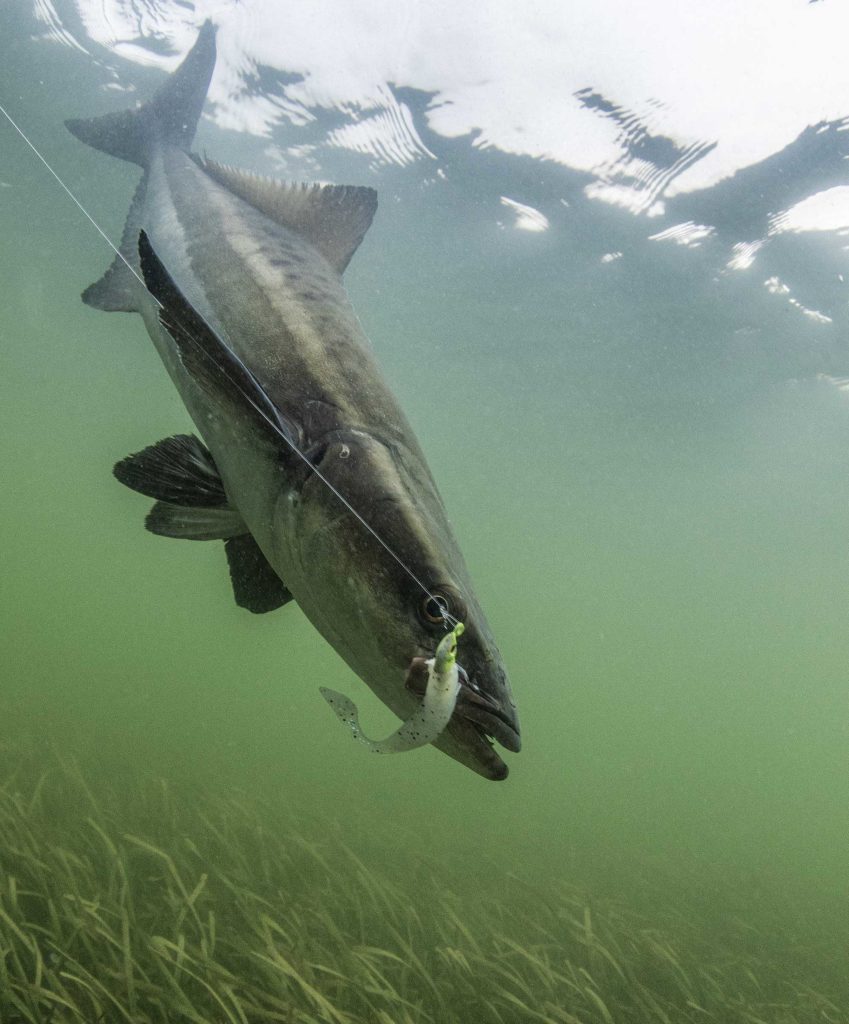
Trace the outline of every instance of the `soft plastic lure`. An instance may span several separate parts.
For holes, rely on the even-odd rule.
[[[350,728],[355,738],[376,753],[397,753],[427,745],[437,738],[446,727],[454,710],[460,687],[459,670],[456,660],[457,640],[464,630],[463,624],[458,622],[439,644],[434,657],[425,662],[428,678],[425,694],[421,705],[397,730],[382,741],[369,740],[360,727],[357,707],[348,697],[332,689],[321,687],[320,692],[339,718]]]

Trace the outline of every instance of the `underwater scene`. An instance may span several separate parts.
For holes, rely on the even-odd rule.
[[[832,0],[696,4],[393,0],[8,0],[0,6],[0,432],[4,489],[0,718],[0,1024],[698,1024],[849,1023],[849,61],[849,10]]]

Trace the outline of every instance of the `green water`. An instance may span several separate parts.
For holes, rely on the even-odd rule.
[[[222,547],[165,540],[143,531],[146,502],[110,477],[114,461],[190,424],[137,317],[101,314],[80,304],[79,294],[110,262],[105,245],[7,124],[0,129],[0,288],[3,587],[0,734],[6,779],[26,750],[23,788],[57,757],[76,760],[93,785],[131,794],[138,778],[157,776],[213,802],[241,791],[281,816],[280,835],[302,822],[307,836],[333,835],[423,912],[433,901],[404,870],[409,856],[431,866],[481,930],[489,903],[520,879],[551,895],[574,885],[588,901],[616,899],[662,936],[673,907],[686,916],[691,951],[734,949],[722,928],[742,913],[768,936],[757,951],[777,993],[784,964],[803,965],[795,978],[831,998],[831,1009],[758,1009],[764,1020],[849,1020],[845,918],[849,861],[849,630],[849,399],[815,374],[847,372],[849,358],[839,322],[816,338],[802,318],[768,306],[755,267],[733,282],[710,276],[710,253],[679,259],[652,250],[607,267],[590,230],[532,235],[498,230],[483,210],[500,186],[466,170],[442,191],[375,175],[382,208],[345,278],[352,301],[426,450],[509,669],[522,718],[523,746],[504,784],[487,783],[433,749],[378,759],[351,743],[318,694],[319,684],[351,693],[375,736],[393,720],[293,606],[256,618],[233,605]],[[63,119],[121,106],[120,96],[97,90],[103,70],[80,54],[29,38],[26,17],[9,18],[0,41],[0,98],[111,237],[119,236],[135,170],[79,146],[61,126]],[[198,149],[238,151],[238,138],[206,125]],[[480,1004],[458,1020],[530,1020]],[[354,905],[361,881],[339,861],[335,878]],[[502,168],[518,192],[529,173],[519,160]],[[626,238],[629,228],[610,214],[597,230]],[[74,835],[77,806],[69,799],[64,825]],[[574,1020],[605,1020],[592,1006]],[[139,91],[160,79],[138,71]],[[717,1010],[707,1020],[750,1019]]]

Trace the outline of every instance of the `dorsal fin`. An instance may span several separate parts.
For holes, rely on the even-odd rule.
[[[342,274],[371,224],[377,207],[377,194],[374,189],[362,186],[292,184],[256,175],[203,158],[198,163],[208,175],[231,192],[280,225],[299,234],[315,246],[335,269]]]

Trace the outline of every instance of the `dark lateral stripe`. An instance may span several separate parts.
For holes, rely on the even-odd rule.
[[[216,334],[183,296],[154,251],[145,232],[141,231],[139,237],[140,264],[146,287],[160,305],[159,321],[176,343],[184,367],[199,386],[212,396],[238,406],[263,429],[278,437],[282,435],[292,443],[296,443],[293,431],[252,373],[238,357]]]

